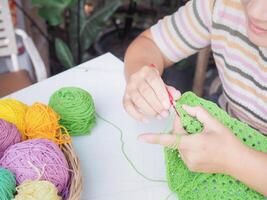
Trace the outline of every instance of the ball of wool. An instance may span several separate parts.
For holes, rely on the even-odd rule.
[[[53,94],[50,99],[49,104],[60,116],[60,124],[66,127],[71,135],[81,135],[90,134],[91,130],[95,124],[96,120],[95,108],[93,100],[91,95],[86,91],[82,89],[74,87],[66,87],[60,89]]]
[[[3,168],[0,168],[0,199],[3,200],[8,200],[13,199],[13,194],[15,193],[16,183],[14,175],[8,170]]]
[[[0,165],[5,168],[13,172],[16,178],[17,185],[21,184],[26,180],[46,180],[52,182],[57,188],[60,193],[64,193],[67,189],[69,177],[69,168],[68,163],[63,153],[58,146],[54,143],[46,139],[32,139],[34,140],[29,140],[10,146],[5,152],[3,156],[0,161]]]
[[[10,146],[21,141],[21,135],[16,126],[15,125],[8,122],[2,119],[0,119],[0,158],[1,158],[5,150]]]
[[[14,200],[60,200],[62,199],[58,194],[57,188],[50,182],[46,181],[26,181],[17,187],[17,192],[19,193],[15,196]]]
[[[58,144],[68,143],[72,140],[71,139],[67,131],[64,127],[59,125],[59,117],[57,113],[51,108],[48,106],[41,103],[36,103],[31,106],[28,109],[25,115],[25,131],[22,133],[25,139],[33,139],[37,138],[42,139],[48,139]]]
[[[27,110],[28,106],[21,102],[13,99],[0,99],[0,118],[5,120],[16,125],[18,129],[22,132],[24,131],[24,117]]]

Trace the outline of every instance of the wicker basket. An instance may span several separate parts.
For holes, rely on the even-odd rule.
[[[80,198],[83,187],[82,173],[81,172],[80,163],[77,156],[75,152],[72,144],[63,144],[62,146],[62,150],[68,162],[71,171],[70,175],[71,173],[69,184],[70,182],[69,191],[69,195],[67,199],[68,200],[80,200]]]

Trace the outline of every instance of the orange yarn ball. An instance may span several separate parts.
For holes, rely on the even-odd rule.
[[[36,103],[31,106],[28,109],[25,116],[25,131],[22,133],[24,137],[24,139],[32,139],[36,138],[43,139],[47,139],[59,144],[70,143],[71,139],[68,132],[67,131],[64,127],[59,125],[59,119],[60,119],[56,112],[51,108],[48,106],[41,103]]]

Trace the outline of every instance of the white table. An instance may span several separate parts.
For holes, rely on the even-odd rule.
[[[148,124],[142,124],[129,117],[124,110],[122,104],[122,100],[125,84],[123,72],[123,63],[111,54],[106,54],[101,56],[27,88],[8,96],[20,100],[30,105],[37,101],[47,104],[52,93],[59,88],[66,86],[73,86],[80,87],[88,91],[93,97],[95,104],[97,113],[113,122],[123,129],[126,152],[137,168],[149,177],[157,179],[165,179],[165,166],[164,161],[163,148],[159,146],[145,144],[136,140],[137,135],[144,132],[159,132],[163,130],[167,121],[153,121]],[[170,193],[166,183],[156,183],[145,180],[132,169],[122,154],[120,147],[119,132],[108,124],[98,119],[97,124],[93,130],[92,135],[88,136],[79,136],[73,138],[75,149],[81,162],[84,181],[84,188],[82,196],[82,200],[165,200]],[[174,195],[168,199],[176,199]]]

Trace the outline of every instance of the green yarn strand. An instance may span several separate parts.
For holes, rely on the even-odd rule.
[[[74,87],[65,87],[55,92],[51,97],[49,102],[49,106],[53,108],[57,112],[60,117],[60,124],[67,128],[71,136],[90,134],[91,129],[93,128],[96,122],[95,108],[93,100],[91,95],[86,91],[82,89]]]
[[[82,89],[74,87],[66,87],[60,89],[53,94],[50,98],[49,105],[52,108],[57,112],[60,117],[60,124],[67,128],[71,136],[89,134],[90,130],[92,129],[96,122],[96,117],[109,124],[113,127],[118,131],[120,135],[121,149],[123,155],[129,164],[135,172],[148,181],[155,182],[166,183],[166,180],[159,180],[150,178],[146,176],[136,168],[134,164],[130,159],[127,154],[125,150],[125,144],[123,140],[123,132],[118,126],[96,113],[93,100],[90,94],[86,91]]]
[[[121,149],[122,153],[129,164],[134,170],[135,172],[145,179],[152,182],[159,182],[166,183],[166,180],[163,180],[153,179],[146,176],[135,167],[135,166],[126,153],[125,148],[125,144],[123,138],[123,131],[116,125],[110,121],[102,117],[98,114],[96,114],[98,118],[109,124],[115,128],[116,129],[117,129],[120,134]]]

